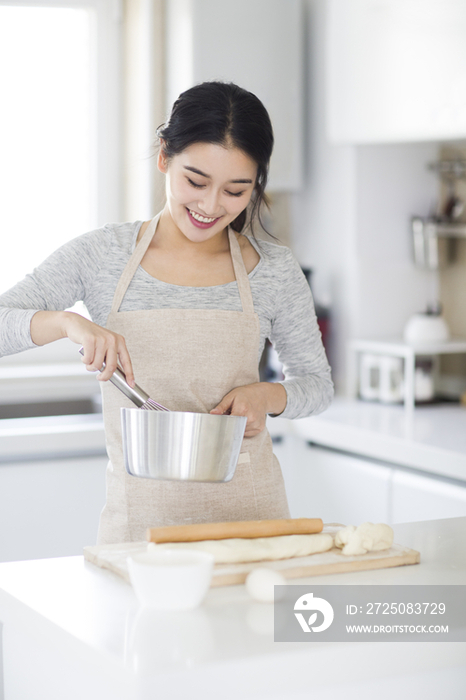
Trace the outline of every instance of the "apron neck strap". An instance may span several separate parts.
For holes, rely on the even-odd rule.
[[[228,231],[229,237],[230,249],[233,266],[243,311],[249,313],[254,313],[254,305],[248,275],[244,263],[239,243],[237,237],[231,228],[229,227]]]
[[[149,246],[155,232],[161,213],[161,212],[152,219],[125,267],[116,287],[111,309],[112,314],[118,312],[125,294],[132,279]]]
[[[131,281],[148,248],[153,237],[161,214],[160,211],[151,221],[125,267],[116,287],[111,309],[111,313],[117,313],[119,309]],[[247,273],[237,238],[230,227],[228,230],[230,249],[234,271],[238,287],[243,312],[254,313],[254,308],[252,294]]]

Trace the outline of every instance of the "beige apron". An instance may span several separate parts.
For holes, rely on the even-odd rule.
[[[254,311],[249,281],[235,233],[229,228],[230,249],[243,311],[188,309],[163,309],[120,312],[118,308],[153,237],[160,215],[152,220],[131,257],[117,285],[106,328],[124,336],[131,357],[137,383],[155,400],[174,410],[209,413],[232,388],[259,382],[258,363],[260,329],[258,316]],[[132,403],[108,381],[102,384],[105,430],[109,463],[107,469],[107,501],[101,515],[98,539],[99,544],[144,540],[147,527],[208,522],[278,518],[289,518],[289,512],[281,469],[272,449],[272,441],[267,430],[252,438],[244,438],[236,471],[232,480],[225,483],[203,483],[153,480],[131,476],[125,470],[122,452],[120,406],[131,407]]]

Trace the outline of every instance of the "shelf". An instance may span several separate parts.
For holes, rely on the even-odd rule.
[[[416,357],[427,356],[437,356],[447,354],[466,354],[466,338],[453,338],[449,340],[440,342],[408,343],[399,338],[388,338],[384,339],[358,339],[348,342],[348,388],[347,393],[349,398],[357,398],[359,394],[359,353],[367,353],[393,357],[400,357],[404,359],[404,378],[403,402],[406,410],[412,412],[415,407],[415,371]],[[438,362],[435,370],[438,373]]]
[[[435,231],[437,236],[442,237],[462,238],[466,238],[466,224],[462,223],[455,224],[439,223],[435,225]]]
[[[415,356],[428,355],[466,353],[466,339],[462,338],[453,338],[447,341],[427,343],[406,343],[403,339],[397,338],[388,338],[379,340],[369,339],[361,339],[350,341],[349,346],[355,351],[372,352],[378,354],[385,354],[398,356],[409,358],[414,354]]]

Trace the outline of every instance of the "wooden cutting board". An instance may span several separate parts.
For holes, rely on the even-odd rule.
[[[231,585],[244,583],[247,576],[254,568],[265,567],[280,571],[286,579],[301,578],[329,574],[394,567],[420,563],[420,553],[416,551],[394,543],[390,549],[354,556],[344,556],[339,549],[335,547],[328,551],[304,557],[297,557],[281,560],[231,564],[215,564],[211,586]],[[126,559],[130,555],[147,550],[147,542],[129,543],[84,547],[84,558],[95,565],[113,572],[129,583],[129,576]],[[323,531],[334,535],[343,525],[324,525]]]

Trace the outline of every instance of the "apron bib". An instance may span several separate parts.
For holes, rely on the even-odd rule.
[[[230,250],[243,311],[188,309],[163,309],[120,312],[119,308],[128,287],[154,235],[160,214],[152,220],[127,264],[118,283],[106,327],[124,337],[130,354],[137,383],[154,399],[173,410],[207,413],[233,388],[259,381],[258,361],[260,329],[258,316],[254,311],[252,295],[239,244],[233,231],[229,229]],[[266,428],[256,437],[244,438],[236,471],[231,481],[223,483],[205,483],[152,480],[128,475],[124,465],[122,446],[120,407],[135,407],[110,381],[101,384],[106,441],[109,462],[106,475],[107,499],[100,519],[98,544],[105,544],[144,540],[147,527],[151,527],[209,522],[290,518],[281,469],[272,449],[272,441]]]

